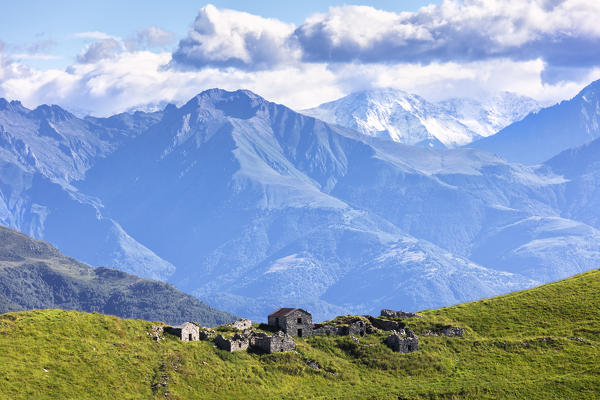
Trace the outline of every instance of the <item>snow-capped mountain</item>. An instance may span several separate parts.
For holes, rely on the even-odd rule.
[[[565,150],[582,145],[600,137],[600,81],[595,81],[586,87],[573,98],[529,115],[525,118],[508,126],[493,136],[476,141],[468,146],[497,154],[510,162],[518,162],[531,165],[541,163]]]
[[[452,148],[470,143],[477,139],[491,135],[511,123],[521,119],[531,112],[540,109],[539,104],[533,99],[505,92],[483,101],[457,98],[435,103],[430,102],[417,95],[393,89],[381,89],[354,93],[329,103],[325,103],[315,108],[301,111],[302,113],[325,121],[354,129],[368,136],[387,138],[400,143],[436,148],[443,147]]]

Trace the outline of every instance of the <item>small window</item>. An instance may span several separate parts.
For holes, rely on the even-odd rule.
[[[302,318],[297,318],[297,323],[300,324],[302,323]]]

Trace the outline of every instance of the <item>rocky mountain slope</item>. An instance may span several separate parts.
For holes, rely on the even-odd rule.
[[[316,336],[296,339],[296,352],[269,354],[242,351],[233,353],[217,349],[211,341],[184,342],[166,333],[160,343],[152,339],[150,322],[119,319],[105,315],[49,310],[5,314],[0,316],[0,363],[3,367],[3,383],[0,387],[0,398],[27,399],[34,397],[63,398],[131,398],[133,393],[140,398],[173,398],[316,399],[429,399],[433,398],[490,399],[524,398],[531,399],[571,398],[595,400],[600,389],[600,370],[596,361],[600,355],[600,271],[595,270],[563,281],[508,295],[441,309],[419,312],[422,317],[402,320],[419,336],[419,351],[406,354],[394,353],[383,342],[389,332],[372,333],[363,337],[341,336]],[[448,325],[463,327],[463,337],[432,336],[426,333]]]
[[[161,117],[161,113],[141,113],[117,115],[109,118],[89,118],[82,120],[57,106],[41,106],[33,110],[29,110],[16,101],[10,102],[0,99],[0,223],[39,238],[49,240],[62,250],[92,265],[112,265],[126,271],[157,279],[166,279],[175,267],[129,236],[116,221],[103,215],[100,201],[76,190],[71,184],[75,181],[83,179],[87,170],[99,159],[103,158],[144,131]]]
[[[78,190],[102,199],[104,209],[134,237],[178,267],[171,279],[177,286],[223,308],[254,319],[285,303],[310,308],[319,319],[346,311],[371,312],[386,303],[409,310],[459,302],[531,286],[537,282],[558,279],[592,268],[600,261],[596,229],[579,222],[580,228],[569,234],[570,242],[562,242],[563,231],[534,229],[520,222],[532,218],[560,218],[555,203],[558,187],[566,180],[548,169],[520,166],[476,150],[432,150],[370,137],[305,116],[246,91],[228,92],[216,89],[201,93],[180,108],[169,107],[159,123],[91,168]],[[529,233],[491,256],[481,250],[494,234],[513,224]],[[579,259],[569,263],[560,255],[575,247],[589,250]],[[526,252],[521,248],[530,243],[553,246],[549,256],[543,250]],[[507,249],[513,255],[508,264],[498,261]]]
[[[35,240],[19,232],[0,226],[0,313],[41,308],[58,308],[116,315],[123,318],[132,318],[167,321],[171,323],[180,323],[186,321],[198,321],[207,325],[216,325],[234,320],[235,316],[212,308],[200,302],[194,297],[182,293],[169,284],[140,278],[117,270],[104,267],[92,268],[62,254],[48,243]]]
[[[506,92],[481,102],[473,99],[461,98],[450,99],[437,103],[430,102],[417,95],[393,89],[381,89],[354,93],[337,100],[301,112],[328,122],[351,128],[369,136],[391,139],[396,142],[413,145],[437,148],[451,148],[468,144],[475,140],[492,135],[513,122],[521,119],[531,112],[537,111],[540,107],[533,99]]]

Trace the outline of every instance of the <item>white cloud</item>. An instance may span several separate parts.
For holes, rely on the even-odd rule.
[[[506,58],[518,61],[540,59],[551,65],[596,65],[600,63],[600,54],[595,50],[600,44],[600,26],[596,22],[600,16],[600,2],[585,0],[463,0],[445,0],[442,4],[425,7],[415,12],[398,14],[376,10],[370,7],[353,6],[333,7],[328,13],[316,15],[308,19],[294,32],[294,37],[300,45],[304,60],[319,62],[342,62],[357,61],[370,63],[389,62],[466,62],[499,58]]]
[[[201,9],[187,37],[180,41],[178,48],[173,54],[174,65],[197,68],[234,66],[238,68],[259,69],[268,69],[275,64],[287,63],[296,59],[298,55],[289,39],[294,30],[294,26],[277,20],[264,18],[243,12],[228,10],[220,10],[210,4]]]
[[[30,108],[42,103],[55,103],[76,111],[105,116],[145,104],[171,102],[180,104],[203,90],[216,87],[232,90],[243,88],[251,90],[271,100],[299,109],[308,108],[358,90],[388,87],[414,92],[432,100],[461,96],[481,98],[499,91],[510,91],[530,96],[547,103],[570,97],[591,81],[600,78],[600,71],[592,60],[597,52],[576,54],[581,59],[573,66],[553,63],[547,59],[556,49],[546,53],[539,49],[523,58],[516,49],[554,37],[592,40],[600,34],[600,29],[589,15],[600,7],[581,0],[517,2],[513,0],[466,0],[462,2],[446,1],[441,6],[428,6],[414,13],[390,13],[367,7],[352,6],[332,8],[328,13],[314,15],[297,29],[293,25],[244,13],[207,6],[201,10],[187,38],[181,41],[173,55],[163,48],[169,44],[169,33],[154,26],[134,33],[135,46],[103,32],[82,32],[78,37],[95,40],[85,46],[76,63],[64,70],[40,70],[26,66],[27,59],[9,59],[0,46],[0,96],[21,100]],[[459,32],[464,36],[475,35],[476,26],[483,30],[473,40],[466,38],[461,43]],[[481,49],[478,40],[483,37],[490,49]],[[496,49],[513,49],[503,55]],[[563,56],[575,50],[565,48]],[[354,55],[343,58],[344,51]],[[172,68],[175,63],[186,68]],[[154,47],[154,52],[142,49]]]

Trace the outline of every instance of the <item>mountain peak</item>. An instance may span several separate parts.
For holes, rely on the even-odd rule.
[[[62,121],[69,120],[75,118],[75,116],[69,112],[57,105],[48,105],[44,104],[39,106],[33,110],[33,114],[37,117],[55,121]]]
[[[241,89],[234,91],[229,91],[217,88],[213,88],[204,91],[197,95],[185,104],[182,108],[196,107],[213,108],[222,111],[226,116],[241,119],[248,119],[256,115],[257,111],[266,104],[266,100],[260,96],[248,90]]]
[[[3,98],[0,98],[0,110],[8,110],[16,112],[30,111],[24,107],[20,101],[15,100],[9,101]]]

